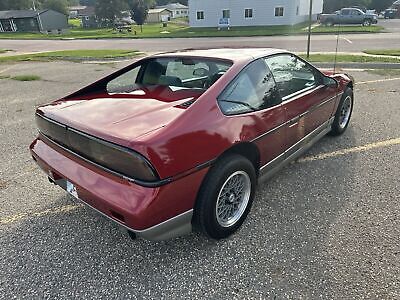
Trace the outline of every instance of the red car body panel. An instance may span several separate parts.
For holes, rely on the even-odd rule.
[[[161,179],[171,179],[169,184],[154,188],[144,187],[117,177],[102,170],[49,143],[45,138],[39,136],[31,145],[31,151],[34,158],[45,172],[51,172],[55,178],[66,178],[76,185],[80,198],[106,215],[133,230],[142,230],[158,224],[194,208],[197,194],[212,162],[235,145],[243,143],[251,143],[256,146],[259,153],[259,167],[264,166],[332,117],[337,108],[342,91],[352,79],[344,75],[334,75],[339,84],[336,89],[322,86],[299,95],[292,100],[264,110],[233,116],[224,116],[217,103],[217,98],[224,89],[241,70],[256,58],[265,56],[265,50],[257,50],[253,56],[248,55],[248,51],[242,55],[234,53],[227,57],[233,61],[232,67],[209,89],[204,92],[193,90],[172,91],[169,87],[156,86],[152,87],[143,87],[133,93],[108,95],[105,91],[90,90],[90,86],[69,96],[37,109],[38,114],[86,133],[131,149],[146,157],[153,165]],[[196,55],[200,58],[203,51],[199,53],[165,54],[160,57]],[[209,57],[226,57],[217,52],[204,52]],[[188,100],[195,101],[187,108],[180,106]],[[270,50],[269,54],[280,53],[280,50]]]
[[[39,137],[31,144],[31,151],[35,161],[47,173],[51,172],[51,177],[56,181],[61,178],[68,178],[76,185],[79,196],[88,204],[120,223],[136,230],[146,229],[193,208],[197,193],[208,167],[175,181],[170,184],[155,188],[143,187],[129,182],[97,168],[58,148],[45,143],[43,138]],[[176,201],[176,199],[185,199],[185,201]]]

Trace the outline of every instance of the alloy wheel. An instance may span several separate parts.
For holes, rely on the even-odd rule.
[[[347,125],[349,121],[352,109],[352,98],[349,96],[347,96],[343,102],[342,108],[340,114],[340,118],[339,125],[341,129],[344,129]]]
[[[246,172],[242,171],[237,171],[229,176],[224,183],[221,188],[217,198],[216,207],[216,214],[217,222],[223,227],[229,227],[233,225],[240,220],[246,209],[250,199],[251,191],[251,181],[249,176]]]

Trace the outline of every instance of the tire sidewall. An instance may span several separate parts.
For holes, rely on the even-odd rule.
[[[342,96],[340,101],[336,112],[334,121],[332,125],[332,131],[333,135],[339,135],[345,132],[347,128],[348,127],[352,116],[354,105],[354,97],[353,92],[351,88],[347,88],[343,95]],[[351,104],[352,102],[351,109],[349,119],[345,127],[340,127],[340,116],[343,105],[345,100],[349,95],[351,98]]]
[[[372,22],[370,20],[366,20],[363,22],[363,26],[370,26]]]
[[[201,188],[201,189],[195,210],[195,214],[197,221],[197,225],[200,225],[200,229],[210,237],[217,239],[225,238],[238,230],[246,218],[251,208],[256,188],[256,176],[254,168],[250,161],[239,155],[231,155],[218,162],[210,171]],[[231,175],[238,171],[244,171],[249,176],[251,185],[251,191],[249,200],[246,208],[239,220],[231,226],[227,227],[223,227],[218,223],[216,215],[216,205],[220,191],[224,183]]]

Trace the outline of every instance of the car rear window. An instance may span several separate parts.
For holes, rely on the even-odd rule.
[[[133,92],[138,86],[155,85],[168,86],[172,89],[198,89],[205,90],[212,86],[232,65],[232,62],[223,60],[204,58],[182,57],[165,57],[146,60],[141,64],[135,67],[123,74],[111,80],[107,85],[107,93]]]

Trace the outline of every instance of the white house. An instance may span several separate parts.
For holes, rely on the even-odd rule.
[[[217,27],[220,23],[221,18],[229,22],[230,26],[252,26],[275,25],[293,25],[308,20],[310,0],[189,0],[189,21],[191,27]],[[313,0],[313,18],[316,19],[317,15],[322,13],[323,5],[323,0]]]
[[[172,3],[162,6],[158,6],[155,8],[164,8],[170,10],[172,13],[172,17],[173,19],[181,17],[188,17],[189,13],[189,7],[179,3]]]

